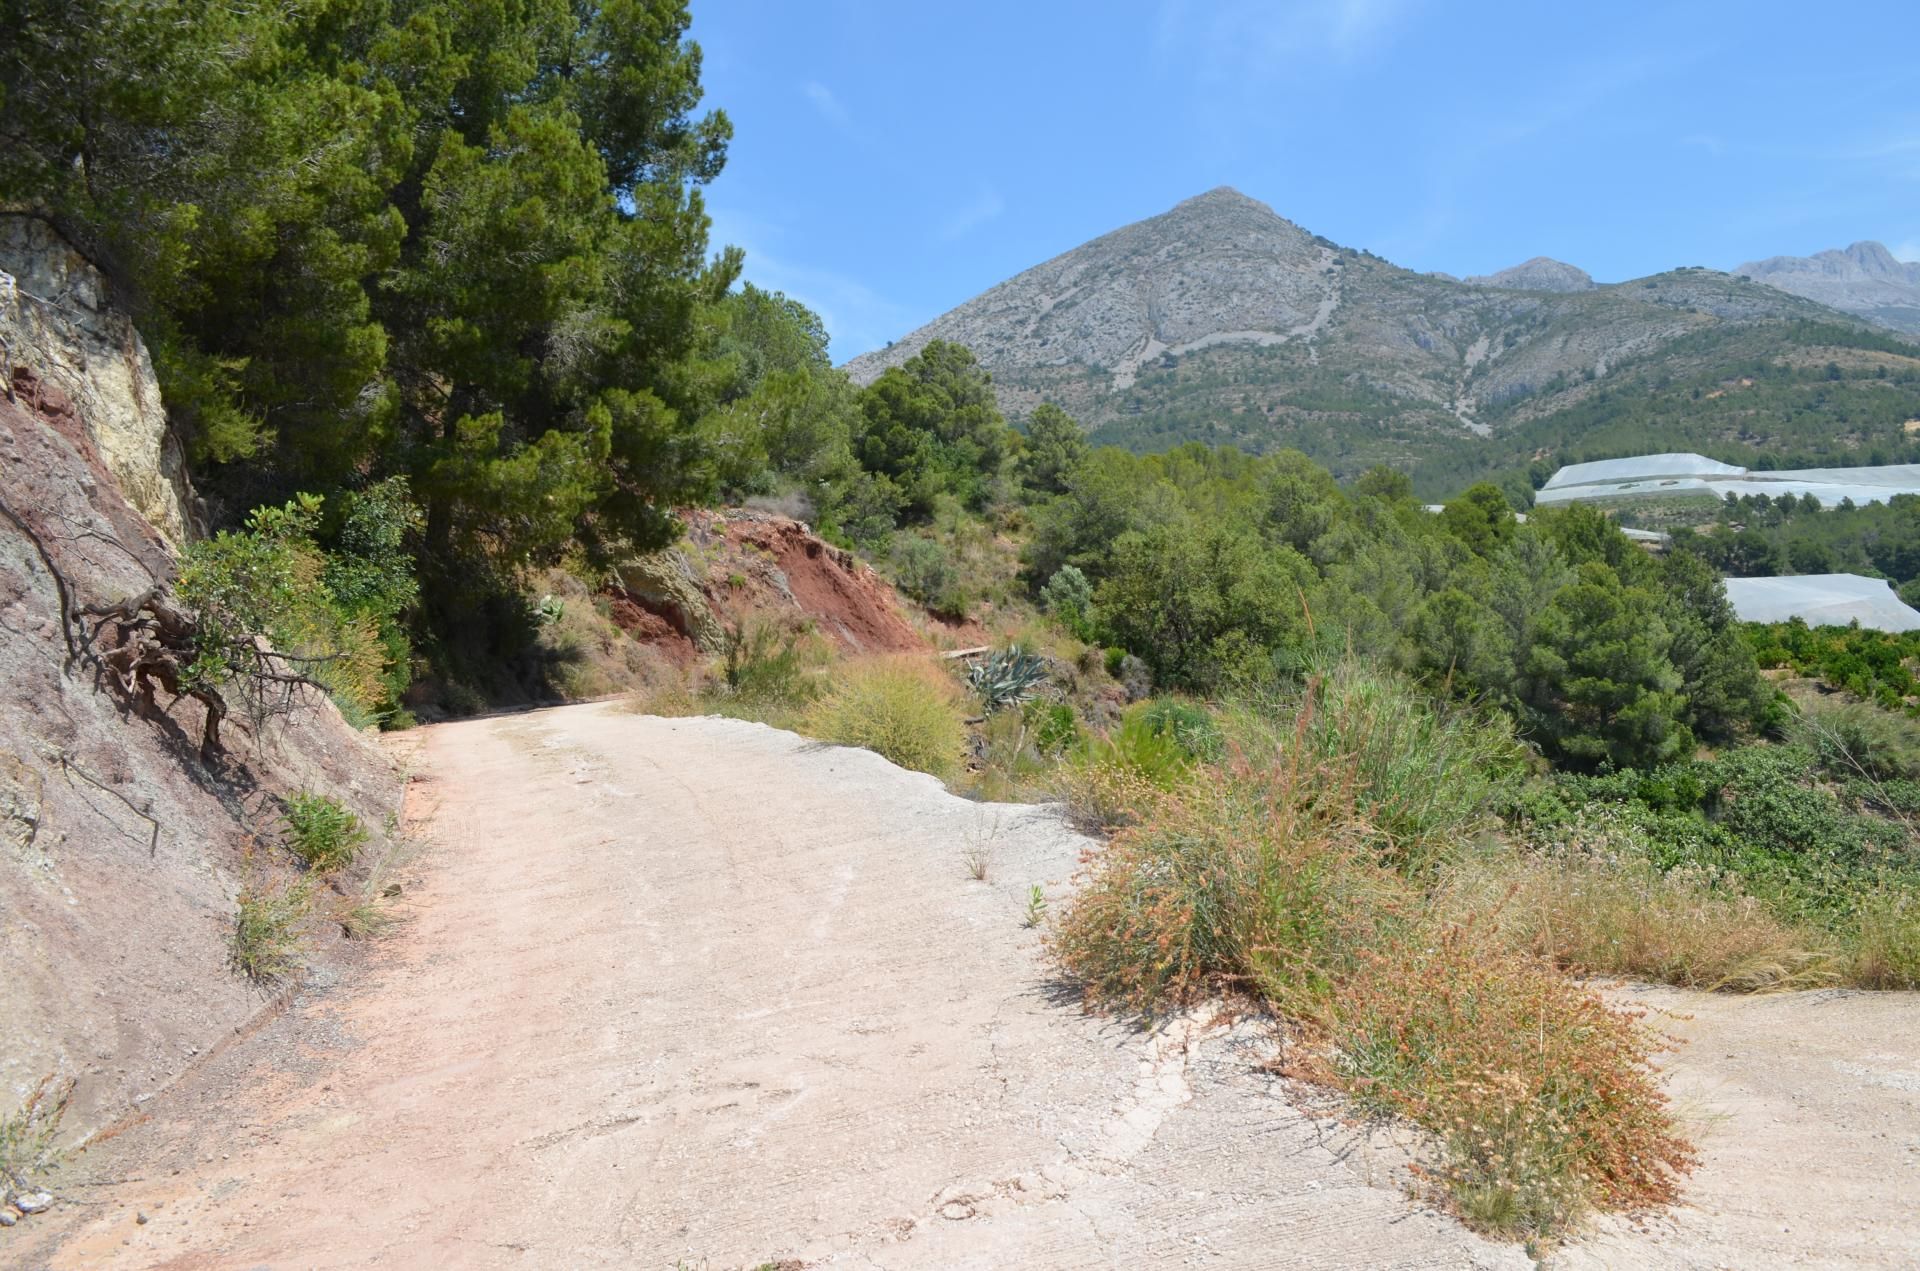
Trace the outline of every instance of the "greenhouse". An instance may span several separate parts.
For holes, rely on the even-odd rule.
[[[1920,611],[1902,603],[1887,580],[1850,574],[1821,574],[1770,578],[1726,578],[1727,597],[1740,620],[1765,623],[1784,622],[1797,617],[1811,626],[1844,626],[1856,622],[1863,628],[1892,632],[1920,630]]]
[[[1907,464],[1864,467],[1758,471],[1716,461],[1697,454],[1675,453],[1575,464],[1560,469],[1536,494],[1536,504],[1547,505],[1577,501],[1611,501],[1666,497],[1720,498],[1764,494],[1773,498],[1811,495],[1824,506],[1834,506],[1847,499],[1856,504],[1887,501],[1901,493],[1920,494],[1920,465]]]

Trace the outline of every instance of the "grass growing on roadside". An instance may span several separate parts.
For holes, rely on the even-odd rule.
[[[76,1083],[71,1077],[62,1082],[49,1074],[39,1082],[17,1111],[0,1118],[0,1202],[10,1191],[30,1189],[35,1172],[47,1165],[60,1121],[72,1098]]]
[[[1360,746],[1345,722],[1315,719],[1323,697],[1316,684],[1300,697],[1290,734],[1271,729],[1264,754],[1240,754],[1160,793],[1090,861],[1079,890],[1051,933],[1050,946],[1094,1001],[1152,1015],[1224,987],[1253,993],[1300,1029],[1311,1057],[1296,1068],[1347,1091],[1366,1106],[1399,1115],[1430,1131],[1443,1154],[1428,1175],[1467,1220],[1486,1230],[1518,1237],[1560,1232],[1588,1207],[1622,1208],[1668,1201],[1691,1160],[1649,1064],[1659,1040],[1630,1016],[1562,978],[1550,963],[1504,941],[1485,924],[1453,921],[1423,885],[1431,852],[1396,850],[1391,825],[1417,843],[1481,822],[1484,813],[1486,747],[1470,738],[1410,726],[1359,734]],[[1457,788],[1444,804],[1390,799],[1376,783],[1385,775],[1414,770]]]
[[[1532,952],[1575,974],[1627,977],[1707,990],[1745,992],[1821,987],[1846,978],[1846,960],[1823,932],[1792,925],[1775,916],[1763,902],[1689,865],[1663,873],[1630,847],[1612,849],[1604,832],[1598,831],[1551,854],[1523,851],[1501,843],[1465,855],[1449,868],[1443,888],[1449,910],[1463,916],[1480,913],[1509,944]]]
[[[900,766],[947,779],[958,773],[967,739],[960,690],[951,677],[924,658],[898,654],[844,664],[831,689],[804,714],[803,731],[822,740],[872,750]]]
[[[671,717],[714,715],[763,722],[779,728],[801,728],[810,705],[822,694],[835,668],[831,645],[808,625],[796,625],[768,615],[750,615],[727,627],[724,648],[711,665],[687,669],[661,668],[649,685],[628,699],[628,708],[637,713]]]
[[[1920,896],[1913,889],[1884,886],[1864,899],[1857,913],[1857,931],[1848,978],[1858,986],[1871,989],[1920,989]]]
[[[1494,821],[1493,810],[1525,776],[1525,755],[1505,717],[1437,703],[1400,678],[1349,662],[1296,688],[1245,704],[1229,713],[1229,730],[1236,744],[1256,761],[1266,761],[1282,750],[1294,747],[1315,758],[1352,764],[1357,797],[1382,847],[1398,865],[1417,872],[1428,869]],[[1293,728],[1296,719],[1306,720],[1304,728]]]
[[[1507,1237],[1551,1236],[1566,1230],[1591,1208],[1629,1210],[1676,1201],[1679,1180],[1696,1163],[1649,1062],[1662,1043],[1630,1013],[1614,1008],[1537,959],[1509,950],[1469,925],[1450,925],[1437,929],[1409,928],[1383,947],[1361,950],[1333,999],[1324,1063],[1362,1105],[1403,1116],[1433,1133],[1446,1150],[1429,1172],[1471,1226]]]
[[[323,873],[342,868],[351,863],[368,836],[358,817],[335,798],[303,790],[286,800],[287,844],[309,869]]]
[[[233,969],[258,984],[271,984],[298,969],[301,929],[311,909],[311,888],[306,878],[290,884],[271,885],[250,881],[240,892],[228,958]]]

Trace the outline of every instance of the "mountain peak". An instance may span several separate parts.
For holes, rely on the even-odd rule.
[[[1878,241],[1864,240],[1852,244],[1842,253],[1868,276],[1906,280],[1909,276],[1909,267],[1896,259],[1886,246]]]
[[[856,357],[846,368],[857,382],[867,382],[936,338],[965,344],[996,371],[1018,368],[1039,372],[1072,366],[1099,368],[1120,387],[1130,386],[1143,366],[1221,343],[1271,345],[1302,337],[1326,321],[1336,289],[1335,251],[1255,199],[1225,185],[1182,201],[1167,211],[1113,231],[1009,279],[883,350]]]
[[[1782,290],[1908,333],[1920,333],[1920,263],[1901,263],[1881,242],[1863,239],[1842,250],[1825,250],[1806,257],[1779,256],[1743,264],[1735,272]]]
[[[1271,212],[1271,207],[1242,193],[1233,187],[1226,185],[1221,185],[1177,203],[1172,211],[1183,208],[1215,205],[1252,207]]]
[[[1517,265],[1489,275],[1468,277],[1465,281],[1470,284],[1501,289],[1572,293],[1592,290],[1596,285],[1590,275],[1578,267],[1544,256],[1537,256]]]

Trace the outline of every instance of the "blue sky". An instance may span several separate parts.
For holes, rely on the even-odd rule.
[[[1881,239],[1907,260],[1920,256],[1920,2],[1631,3],[1613,0],[1481,4],[1475,0],[973,0],[969,4],[857,0],[693,0],[693,36],[705,48],[708,103],[728,111],[737,131],[726,170],[707,192],[716,242],[744,247],[751,281],[795,295],[824,315],[841,361],[898,336],[1025,267],[1217,185],[1232,185],[1314,232],[1416,269],[1482,274],[1539,254],[1565,259],[1610,282],[1684,264],[1730,268],[1746,260]]]

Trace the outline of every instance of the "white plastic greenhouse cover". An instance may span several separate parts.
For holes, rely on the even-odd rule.
[[[1920,630],[1920,611],[1901,603],[1887,580],[1848,574],[1826,574],[1768,578],[1726,578],[1727,597],[1740,620],[1773,623],[1798,617],[1811,626],[1845,626],[1857,620],[1863,628],[1893,632]]]
[[[1582,500],[1655,495],[1701,495],[1722,498],[1728,495],[1811,496],[1828,507],[1850,498],[1855,504],[1884,502],[1901,493],[1920,494],[1920,464],[1884,465],[1872,467],[1753,471],[1715,461],[1696,454],[1677,453],[1577,464],[1560,469],[1536,495],[1536,502],[1547,505]]]
[[[1560,468],[1546,484],[1547,489],[1590,484],[1645,480],[1667,477],[1737,476],[1746,473],[1745,469],[1691,453],[1668,453],[1577,464]]]

